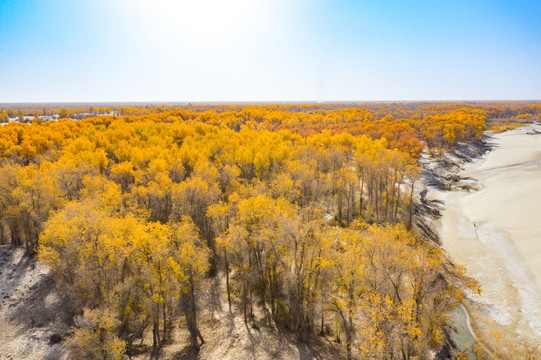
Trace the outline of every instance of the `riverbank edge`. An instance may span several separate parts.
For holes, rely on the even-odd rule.
[[[478,141],[458,144],[454,149],[446,151],[441,157],[433,157],[425,148],[417,164],[423,166],[414,195],[419,201],[414,206],[414,218],[413,231],[436,244],[446,252],[441,243],[437,228],[438,222],[442,215],[442,210],[445,205],[441,200],[428,200],[427,195],[430,188],[440,191],[468,191],[467,186],[460,186],[461,181],[469,178],[459,176],[465,165],[481,159],[493,149],[491,141],[494,132],[486,131]],[[490,349],[478,337],[475,330],[475,322],[465,304],[460,304],[453,312],[453,326],[449,329],[445,329],[446,336],[450,347],[455,351],[462,351],[467,352],[475,346],[480,346],[490,355]],[[467,338],[471,340],[458,345],[460,338]],[[469,334],[459,333],[460,329],[467,329]],[[447,261],[452,264],[451,258],[447,257]],[[457,312],[461,312],[465,315],[461,317]]]

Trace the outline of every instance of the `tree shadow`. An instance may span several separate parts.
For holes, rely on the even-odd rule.
[[[190,346],[188,346],[175,354],[172,359],[173,360],[196,360],[200,359],[200,352],[195,349],[194,347]]]
[[[299,360],[322,360],[323,358],[318,351],[306,343],[297,341],[294,345],[298,350],[300,355]]]
[[[20,255],[24,250],[16,246],[0,246],[0,307],[5,306],[11,299],[14,296],[27,272],[28,268],[34,269],[33,259],[26,254]]]
[[[60,292],[56,291],[56,283],[49,275],[40,270],[36,259],[26,254],[21,255],[22,249],[12,246],[0,248],[0,279],[2,283],[0,297],[0,308],[3,308],[7,320],[19,327],[18,335],[39,328],[50,328],[51,343],[59,342],[67,335],[68,325],[72,323],[73,310],[69,302]]]

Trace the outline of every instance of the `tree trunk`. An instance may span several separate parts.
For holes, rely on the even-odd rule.
[[[359,212],[361,219],[363,216],[363,196],[364,182],[364,178],[361,178],[360,193],[360,198],[359,202],[360,208],[360,214]]]
[[[163,343],[166,339],[167,322],[166,311],[166,304],[165,299],[164,297],[164,302],[162,306],[163,325],[163,330],[162,341]]]
[[[193,278],[190,275],[189,284],[189,288],[187,293],[183,294],[184,300],[184,309],[187,326],[188,330],[190,334],[191,342],[192,346],[199,352],[200,346],[205,342],[197,326],[197,319],[195,297]],[[202,343],[200,345],[198,340]]]
[[[412,181],[412,182],[410,194],[409,214],[409,216],[408,230],[411,230],[412,228],[412,222],[413,204],[413,196],[415,180]]]
[[[349,291],[348,312],[348,321],[346,325],[345,326],[346,330],[346,334],[347,340],[346,338],[347,356],[348,360],[352,359],[351,351],[353,338],[354,325],[353,327],[353,293],[351,287]]]
[[[378,187],[379,189],[379,184],[377,184],[375,198],[375,202],[376,218],[376,222],[379,222],[379,192]]]
[[[246,325],[247,322],[247,283],[246,279],[244,279],[243,284],[243,291],[242,295],[243,307],[244,321]]]
[[[157,351],[160,346],[159,329],[159,316],[156,314],[154,317],[153,336],[152,355],[156,355]]]
[[[394,218],[397,219],[398,217],[398,210],[400,199],[400,188],[402,181],[402,179],[400,179],[397,185],[397,196],[395,205]]]
[[[230,287],[229,270],[229,266],[227,254],[227,251],[224,247],[225,270],[226,272],[226,282],[227,296],[229,308],[230,312],[231,310],[231,302]]]

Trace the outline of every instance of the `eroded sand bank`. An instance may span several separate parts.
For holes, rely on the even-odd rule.
[[[472,313],[474,329],[480,337],[487,339],[489,332],[496,330],[509,340],[527,341],[533,344],[541,343],[541,125],[537,124],[492,136],[490,141],[494,149],[483,158],[467,165],[459,175],[471,179],[467,184],[477,190],[442,192],[432,190],[429,197],[444,201],[444,209],[438,230],[443,246],[454,263],[465,264],[469,275],[478,280],[482,289],[482,296],[474,297],[468,309]]]

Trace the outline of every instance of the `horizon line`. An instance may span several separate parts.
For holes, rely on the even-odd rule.
[[[32,104],[49,104],[53,105],[72,104],[82,105],[97,104],[108,104],[121,105],[125,104],[136,105],[191,105],[195,104],[200,105],[222,105],[231,104],[235,105],[254,104],[274,105],[285,104],[291,105],[300,104],[353,104],[376,103],[481,103],[504,102],[541,102],[541,99],[513,99],[497,100],[493,99],[475,100],[459,100],[455,99],[445,100],[428,100],[424,99],[414,100],[305,100],[295,100],[291,101],[271,100],[237,101],[225,101],[221,100],[217,101],[183,101],[166,100],[148,101],[91,101],[29,101],[7,102],[0,102],[0,106]]]

